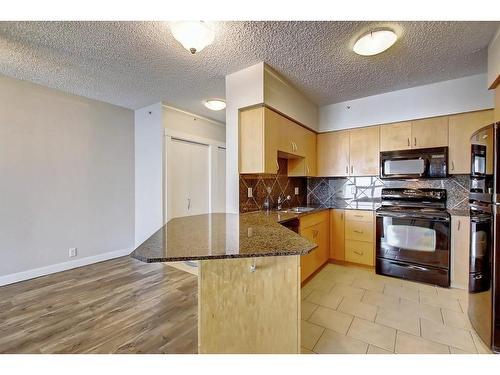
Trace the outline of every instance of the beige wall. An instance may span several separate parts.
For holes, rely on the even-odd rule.
[[[129,251],[134,245],[134,116],[133,111],[100,102],[71,95],[30,83],[0,76],[0,258],[0,283],[2,276],[27,271],[32,274],[41,273],[40,266],[47,272],[61,269],[58,265],[72,260],[68,266],[85,264],[85,258],[95,261]],[[68,258],[68,250],[71,246],[78,248],[78,257]]]
[[[488,51],[488,88],[495,88],[495,82],[498,86],[498,81],[500,74],[500,27],[499,27],[495,36],[489,44]]]

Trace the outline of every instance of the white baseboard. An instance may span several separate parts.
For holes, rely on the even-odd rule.
[[[122,249],[116,251],[108,252],[92,256],[82,258],[47,266],[11,274],[0,276],[0,286],[6,285],[30,279],[55,273],[76,268],[87,265],[128,255],[134,250],[132,249]]]

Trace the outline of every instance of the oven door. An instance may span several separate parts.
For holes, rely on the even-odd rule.
[[[441,217],[437,218],[425,217],[407,213],[385,213],[377,213],[376,223],[377,243],[377,257],[382,259],[415,264],[437,268],[449,269],[450,255],[450,221],[449,217]]]

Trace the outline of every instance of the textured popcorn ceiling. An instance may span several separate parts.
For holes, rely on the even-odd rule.
[[[323,105],[478,73],[486,72],[486,47],[500,23],[495,22],[216,22],[217,32],[215,42],[194,56],[185,50],[172,38],[166,22],[0,22],[0,74],[31,81],[68,92],[134,109],[160,101],[224,122],[225,113],[208,111],[202,104],[202,99],[225,96],[224,76],[261,61],[266,62],[285,76],[316,103]],[[354,54],[351,48],[355,38],[374,27],[391,26],[401,37],[389,51],[376,56],[364,57]]]

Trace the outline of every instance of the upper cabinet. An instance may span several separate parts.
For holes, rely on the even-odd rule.
[[[432,118],[381,125],[380,128],[380,151],[390,151],[412,149],[424,148],[441,147],[448,146],[448,116]]]
[[[448,116],[430,118],[412,121],[412,148],[422,148],[443,147],[448,146]]]
[[[487,110],[483,111],[471,112],[449,116],[449,174],[469,174],[470,172],[471,161],[470,150],[470,138],[475,131],[493,122],[494,121],[493,110]]]
[[[239,173],[246,174],[275,174],[278,169],[278,156],[288,159],[288,176],[316,176],[316,134],[276,112],[264,106],[240,110],[239,118]]]
[[[369,176],[378,175],[379,165],[379,126],[361,128],[349,130],[332,132],[319,134],[317,137],[317,161],[318,165],[317,172],[318,176]]]
[[[371,176],[379,174],[379,126],[373,126],[364,128],[350,130],[350,159],[350,168],[349,172],[351,176]]]
[[[349,167],[350,163],[349,156],[349,130],[317,134],[317,172],[318,176],[347,176],[349,173]]]
[[[391,151],[400,150],[411,149],[412,145],[411,141],[412,139],[412,125],[410,121],[406,122],[402,122],[389,124],[380,126],[380,151]]]

